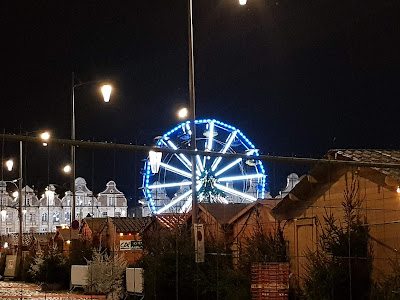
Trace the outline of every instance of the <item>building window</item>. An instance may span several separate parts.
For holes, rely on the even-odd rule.
[[[42,223],[47,223],[48,219],[47,217],[47,213],[43,213],[41,217],[42,221]]]
[[[107,196],[107,205],[109,206],[113,206],[114,204],[114,197],[112,196]]]
[[[59,213],[57,212],[56,211],[53,215],[53,222],[60,222]]]
[[[70,218],[71,214],[70,212],[65,212],[64,218],[65,220],[65,222],[70,222]]]
[[[35,214],[31,213],[30,213],[29,218],[29,222],[32,224],[36,224],[36,219]]]
[[[6,223],[8,224],[12,224],[13,218],[13,213],[11,212],[7,212],[6,219]]]
[[[115,217],[121,217],[121,212],[115,212]]]
[[[107,212],[102,212],[102,217],[107,217]]]

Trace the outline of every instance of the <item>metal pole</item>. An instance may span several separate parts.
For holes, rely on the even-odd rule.
[[[71,211],[70,222],[72,226],[72,222],[75,218],[75,204],[76,206],[75,190],[75,145],[71,145],[71,181],[72,203],[72,209]],[[75,85],[74,78],[74,74],[72,71],[71,97],[71,140],[74,141],[75,139],[75,100],[74,93]]]
[[[189,84],[190,108],[191,116],[190,118],[192,127],[191,144],[191,149],[195,151],[197,147],[196,146],[196,138],[195,115],[195,96],[194,73],[194,64],[193,41],[193,24],[192,17],[193,19],[192,8],[192,0],[188,0],[188,18],[189,28],[188,32],[189,38]],[[198,206],[196,186],[196,164],[195,153],[191,157],[192,170],[191,168],[192,180],[192,223],[197,225],[198,219]]]
[[[18,254],[18,258],[20,274],[22,274],[22,251],[23,241],[22,237],[23,231],[23,223],[22,202],[22,166],[23,158],[22,160],[23,145],[22,141],[19,141],[19,155],[19,168],[18,189],[19,207],[18,209],[19,225]]]

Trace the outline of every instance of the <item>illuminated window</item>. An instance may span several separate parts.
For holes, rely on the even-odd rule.
[[[42,221],[42,223],[47,223],[48,219],[47,217],[47,213],[43,213],[41,217]]]
[[[56,211],[53,215],[53,222],[59,222],[60,220],[58,211],[57,213]]]
[[[6,223],[8,224],[12,224],[13,218],[13,213],[11,212],[7,212],[6,219]]]
[[[64,217],[66,222],[70,222],[70,218],[71,214],[70,212],[65,212]]]

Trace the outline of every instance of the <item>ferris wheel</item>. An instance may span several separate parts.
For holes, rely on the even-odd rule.
[[[228,159],[221,156],[204,156],[196,155],[196,189],[199,202],[218,203],[248,203],[264,198],[267,186],[267,176],[261,160],[248,160],[241,158]],[[155,214],[170,213],[182,213],[190,211],[192,200],[191,179],[192,181],[190,156],[180,153],[163,154],[163,158],[160,164],[160,171],[156,174],[152,174],[149,160],[145,161],[143,176],[143,192],[150,211]],[[197,150],[210,151],[222,153],[240,153],[259,157],[259,152],[248,138],[238,129],[232,126],[214,119],[195,120],[196,132],[196,142]],[[180,149],[189,149],[191,138],[190,120],[178,125],[158,138],[156,145],[161,148]]]

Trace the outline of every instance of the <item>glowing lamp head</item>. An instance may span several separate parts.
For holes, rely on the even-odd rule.
[[[122,236],[125,234],[121,233],[118,235]]]
[[[248,0],[239,0],[239,4],[243,6],[244,5],[246,5],[247,1]]]
[[[110,100],[110,98],[112,90],[112,86],[107,84],[108,85],[103,85],[101,89],[101,91],[103,95],[104,102],[109,102]]]
[[[397,193],[400,194],[400,187],[397,188]]]
[[[71,171],[71,166],[70,165],[66,165],[66,167],[65,165],[63,169],[64,173],[70,173]]]
[[[41,133],[41,134],[40,136],[43,141],[47,141],[49,140],[51,136],[49,132],[48,131]]]
[[[9,159],[11,160],[7,160],[6,162],[6,166],[8,171],[12,171],[13,167],[13,160]]]
[[[71,244],[71,242],[72,241],[68,240],[67,239],[66,244],[70,245],[68,244]]]
[[[188,114],[188,109],[186,108],[181,108],[178,112],[178,116],[180,119],[184,119],[187,118]]]
[[[14,198],[18,198],[19,193],[17,192],[19,191],[16,191],[12,193],[12,195]]]
[[[3,247],[7,249],[9,246],[8,242],[5,242]]]

